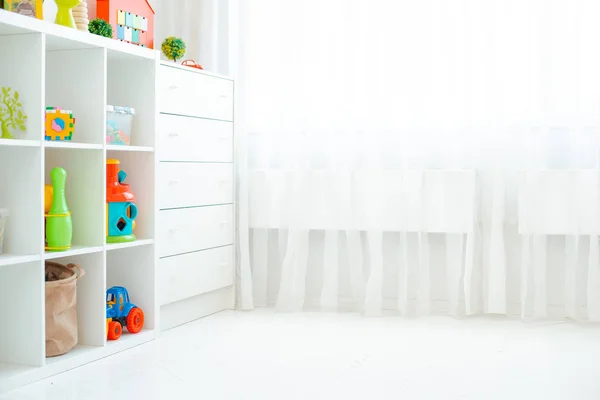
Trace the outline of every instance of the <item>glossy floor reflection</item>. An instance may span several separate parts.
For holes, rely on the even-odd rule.
[[[263,400],[416,399],[493,399],[596,400],[600,398],[600,326],[568,323],[526,323],[499,318],[479,318],[464,320],[445,318],[402,319],[397,317],[366,318],[353,314],[324,314],[314,313],[280,314],[269,311],[224,312],[166,332],[157,341],[45,380],[0,397],[4,400],[102,400],[118,398],[133,399],[258,399]]]

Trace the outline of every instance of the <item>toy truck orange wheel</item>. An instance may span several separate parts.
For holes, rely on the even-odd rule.
[[[131,309],[127,317],[127,328],[130,333],[138,333],[142,330],[144,323],[144,314],[141,309],[136,307],[136,308]]]
[[[112,321],[109,323],[108,336],[108,340],[115,340],[119,339],[122,333],[122,328],[121,324],[117,321]]]

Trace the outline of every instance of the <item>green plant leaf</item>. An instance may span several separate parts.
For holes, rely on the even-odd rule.
[[[25,125],[21,124],[19,127],[21,131],[25,131],[26,129]]]
[[[9,88],[3,87],[2,88],[2,92],[4,96],[8,96],[8,92]]]
[[[17,92],[15,92],[14,95],[15,100],[18,100],[19,98],[19,93]]]

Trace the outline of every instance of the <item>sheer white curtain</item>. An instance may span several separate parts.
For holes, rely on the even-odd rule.
[[[156,13],[155,20],[155,48],[159,50],[162,42],[166,37],[171,36],[181,37],[186,43],[186,53],[184,58],[194,60],[208,70],[225,74],[229,74],[229,39],[228,34],[229,0],[150,0]]]
[[[236,5],[236,71],[238,104],[236,117],[239,157],[239,224],[238,307],[274,306],[281,310],[355,310],[372,316],[390,311],[404,315],[496,313],[538,318],[600,319],[599,203],[600,51],[599,3],[594,0],[419,0],[253,0]]]

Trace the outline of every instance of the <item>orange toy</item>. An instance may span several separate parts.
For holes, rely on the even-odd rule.
[[[97,0],[97,18],[103,19],[111,24],[113,29],[113,38],[118,40],[153,49],[154,47],[154,18],[155,12],[147,0]]]

